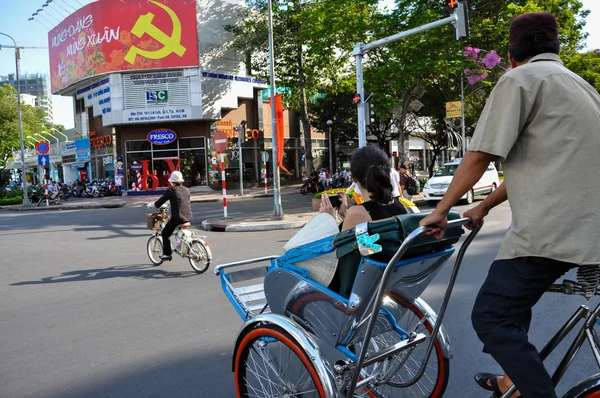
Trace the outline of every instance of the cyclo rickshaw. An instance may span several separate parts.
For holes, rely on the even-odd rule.
[[[438,314],[419,296],[455,251],[454,246],[464,233],[463,228],[469,221],[453,211],[448,215],[448,229],[440,242],[425,234],[427,228],[418,225],[427,214],[422,213],[401,215],[391,219],[360,224],[353,229],[337,233],[334,219],[326,213],[312,219],[287,245],[287,251],[282,256],[269,256],[219,265],[213,270],[219,277],[225,294],[244,322],[235,343],[232,363],[237,397],[442,397],[448,382],[451,347],[442,322],[465,252],[479,231],[475,228],[463,242],[458,252]],[[593,329],[600,314],[600,303],[593,311],[582,305],[542,351],[543,358],[553,350],[578,321],[584,319],[584,326],[555,375],[558,381],[585,340],[596,346],[600,343]],[[599,295],[600,271],[596,266],[579,269],[578,282],[566,281],[551,288],[564,294]],[[574,387],[565,397],[600,397],[600,375],[595,375]],[[337,292],[328,288],[337,271],[354,263],[356,272],[348,284],[349,290]],[[591,276],[595,278],[593,283],[585,283]],[[510,397],[515,387],[502,397]]]

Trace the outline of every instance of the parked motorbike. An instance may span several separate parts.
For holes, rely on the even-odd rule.
[[[321,191],[320,187],[318,183],[318,178],[311,177],[306,180],[302,186],[300,190],[301,195],[306,195],[308,192],[315,193],[315,194]]]

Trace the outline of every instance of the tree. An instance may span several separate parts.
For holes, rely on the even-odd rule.
[[[323,132],[328,132],[327,120],[331,120],[333,123],[331,127],[332,131],[332,138],[334,142],[356,140],[357,122],[357,117],[356,108],[351,105],[351,93],[340,93],[336,94],[327,94],[309,102],[308,108],[311,126],[316,129]]]
[[[372,119],[367,127],[367,139],[369,139],[369,135],[375,138],[375,142],[380,148],[386,152],[389,152],[389,141],[397,138],[398,134],[392,115],[386,112],[375,112]]]
[[[17,92],[11,85],[4,85],[0,87],[0,168],[6,167],[6,163],[11,156],[13,151],[20,148],[20,135],[18,121]],[[22,104],[22,119],[24,136],[33,134],[43,130],[44,122],[44,112],[40,109],[31,106],[26,104]]]
[[[368,30],[370,17],[375,11],[378,0],[298,0],[284,1],[273,1],[274,46],[277,85],[285,87],[284,96],[287,106],[299,112],[305,140],[306,165],[309,173],[312,168],[311,125],[308,108],[310,99],[329,81],[336,92],[336,84],[343,76],[347,68],[350,55],[354,43],[363,41]],[[225,28],[236,35],[231,47],[249,55],[251,65],[249,69],[256,72],[257,76],[268,77],[267,35],[267,4],[265,0],[251,0],[246,2],[247,9],[241,14],[240,23]]]
[[[594,87],[598,91],[600,92],[600,50],[595,50],[584,53],[577,53],[565,59],[565,65],[571,70],[578,74]]]
[[[398,131],[400,157],[406,159],[408,148],[401,149],[409,129],[407,117],[411,116],[411,107],[415,100],[430,92],[436,93],[425,103],[423,114],[433,115],[444,110],[444,102],[460,100],[461,78],[465,69],[471,65],[463,55],[465,45],[490,50],[508,48],[508,34],[511,21],[521,13],[537,11],[550,11],[556,15],[561,29],[561,45],[563,57],[569,57],[582,47],[585,35],[582,31],[588,11],[583,9],[582,3],[577,0],[470,0],[469,5],[471,39],[467,42],[455,42],[453,28],[449,26],[433,29],[378,49],[369,54],[365,67],[365,88],[376,93],[373,102],[390,110],[393,115]],[[374,40],[449,16],[449,10],[441,6],[441,2],[430,0],[397,0],[395,9],[383,13],[376,18],[378,22],[374,29]],[[466,126],[467,136],[472,134],[479,115],[491,90],[504,71],[491,69],[485,79],[472,86],[466,85]],[[442,129],[445,123],[434,123]],[[436,130],[442,140],[445,135]],[[594,77],[592,72],[587,78]]]

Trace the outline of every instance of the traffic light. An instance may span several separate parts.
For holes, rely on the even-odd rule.
[[[360,94],[356,93],[352,95],[352,103],[355,105],[359,104],[361,99]]]
[[[458,6],[458,1],[456,0],[445,0],[445,5],[450,8],[453,9],[457,8]]]
[[[447,0],[447,4],[452,2],[457,3],[457,7],[454,11],[458,18],[455,24],[455,28],[456,40],[469,40],[469,32],[468,9],[467,1]]]

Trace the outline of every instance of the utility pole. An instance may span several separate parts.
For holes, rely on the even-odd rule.
[[[0,35],[7,37],[13,42],[13,46],[6,46],[0,45],[0,50],[3,48],[15,48],[16,80],[17,99],[18,107],[18,120],[20,139],[20,145],[22,168],[22,173],[21,177],[22,183],[23,201],[23,205],[29,205],[29,200],[27,192],[27,183],[25,165],[25,150],[23,131],[22,114],[20,94],[20,50],[27,48],[34,49],[43,49],[47,47],[29,47],[17,46],[16,41],[10,35],[0,32]]]
[[[269,40],[270,77],[271,114],[272,118],[271,128],[272,132],[272,145],[273,179],[274,205],[273,218],[283,218],[283,211],[281,203],[280,188],[279,169],[277,153],[278,152],[276,120],[276,91],[275,82],[274,59],[273,21],[273,17],[272,0],[268,0],[268,18]]]

